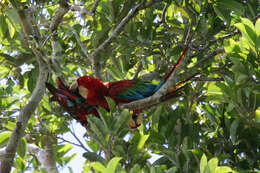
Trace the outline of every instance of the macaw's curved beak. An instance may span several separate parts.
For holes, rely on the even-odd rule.
[[[69,90],[73,90],[77,88],[78,86],[78,85],[77,81],[75,81],[70,85]]]

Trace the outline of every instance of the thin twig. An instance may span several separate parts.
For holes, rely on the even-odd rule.
[[[58,136],[55,138],[62,140],[62,142],[66,142],[76,146],[79,147],[83,148],[85,147],[81,145],[70,141]]]
[[[72,134],[74,138],[78,141],[82,148],[86,150],[88,153],[89,151],[81,141],[76,135],[74,131],[73,125],[72,127],[73,131],[70,129],[69,129],[71,134]]]
[[[67,24],[65,25],[72,30],[72,32],[74,35],[77,41],[80,46],[83,53],[84,53],[85,57],[89,59],[90,62],[91,60],[89,53],[88,55],[87,49],[83,43],[81,42],[80,37],[74,28]]]

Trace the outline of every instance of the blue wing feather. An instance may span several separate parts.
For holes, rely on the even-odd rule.
[[[147,81],[135,80],[125,80],[123,81],[111,82],[109,88],[111,92],[110,93],[114,98],[119,99],[125,99],[130,101],[135,100],[142,99],[149,96],[153,95],[160,87],[159,86],[160,84],[157,85]]]

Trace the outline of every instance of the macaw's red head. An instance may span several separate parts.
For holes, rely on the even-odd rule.
[[[70,91],[71,90],[78,88],[80,95],[86,99],[88,98],[88,94],[92,94],[89,92],[93,92],[92,93],[96,91],[96,89],[101,88],[99,87],[104,86],[103,82],[97,79],[93,78],[89,76],[81,76],[83,77],[79,77],[70,87]]]
[[[70,90],[77,89],[82,97],[86,99],[86,103],[87,103],[94,106],[101,106],[108,110],[108,105],[105,99],[105,96],[108,96],[108,89],[105,84],[101,80],[87,76],[84,76],[80,77],[70,86]]]

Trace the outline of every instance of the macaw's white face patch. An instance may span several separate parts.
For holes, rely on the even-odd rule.
[[[79,86],[78,89],[79,89],[79,93],[83,98],[87,99],[88,95],[88,89],[83,86]]]
[[[79,92],[79,93],[83,98],[87,99],[88,95],[88,89],[81,85],[79,86],[76,80],[75,82],[74,82],[71,84],[69,89],[72,90],[78,88]]]

